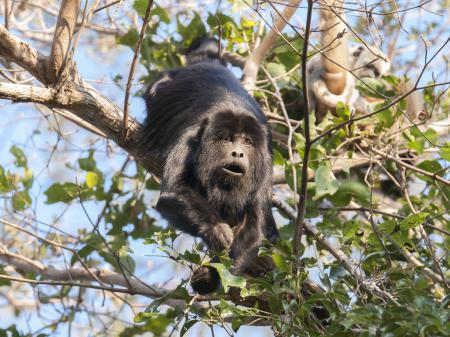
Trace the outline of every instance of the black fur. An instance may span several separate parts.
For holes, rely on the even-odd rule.
[[[160,198],[156,209],[176,227],[192,235],[201,237],[211,249],[218,251],[223,249],[228,250],[234,259],[235,271],[240,274],[258,275],[270,268],[270,259],[259,258],[256,253],[264,238],[274,241],[278,235],[271,209],[272,180],[271,138],[266,119],[256,101],[246,92],[238,81],[219,59],[211,39],[203,39],[191,53],[187,66],[164,73],[149,89],[146,99],[148,114],[145,125],[147,146],[153,155],[161,159],[164,164]],[[202,267],[194,273],[192,286],[198,293],[206,293],[216,290],[220,284],[217,273]]]

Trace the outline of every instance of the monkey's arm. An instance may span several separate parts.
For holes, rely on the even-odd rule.
[[[234,235],[234,240],[231,249],[231,253],[234,260],[235,270],[237,274],[246,274],[254,277],[265,273],[273,268],[272,260],[270,256],[266,256],[262,257],[258,256],[258,252],[265,238],[272,242],[275,240],[278,235],[273,217],[271,211],[265,207],[261,207],[257,200],[252,206],[246,214],[246,218],[244,223],[235,230]],[[268,226],[271,230],[267,233]],[[268,237],[267,234],[269,234],[273,237]]]
[[[192,235],[201,237],[211,249],[218,251],[229,248],[233,240],[233,233],[230,228],[212,208],[206,198],[199,194],[189,182],[193,179],[193,174],[192,170],[189,166],[190,158],[193,150],[188,147],[189,142],[182,139],[178,144],[174,146],[166,161],[161,192],[156,208],[167,220],[179,229]]]
[[[223,221],[220,218],[210,207],[207,200],[194,191],[184,188],[178,189],[172,192],[167,191],[162,193],[158,201],[156,208],[169,222],[181,230],[195,236],[203,238],[209,248],[218,251],[229,248],[233,240],[233,233],[229,226]]]

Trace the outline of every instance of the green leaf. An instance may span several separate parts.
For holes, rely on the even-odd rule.
[[[12,198],[12,203],[14,210],[21,211],[31,206],[32,200],[31,202],[31,198],[29,195],[28,191],[15,192]]]
[[[361,226],[359,222],[354,220],[352,220],[345,222],[342,226],[342,232],[343,236],[347,239],[353,239],[356,233],[360,228]]]
[[[417,168],[424,170],[432,174],[443,172],[442,169],[443,169],[440,163],[436,160],[426,160],[424,161],[423,161],[417,165]],[[417,177],[422,180],[428,182],[433,182],[434,178],[426,176],[416,172]]]
[[[0,287],[3,286],[10,286],[11,284],[12,283],[8,280],[4,279],[0,279]],[[0,265],[0,274],[7,275],[7,274],[4,269],[4,267]]]
[[[10,191],[14,189],[14,185],[11,180],[9,176],[9,174],[5,174],[5,172],[2,166],[0,166],[0,193],[5,193]]]
[[[127,337],[140,336],[144,334],[145,332],[145,328],[142,326],[131,326],[126,328],[117,336],[120,337]]]
[[[289,272],[290,270],[289,266],[286,261],[286,258],[281,255],[274,252],[273,254],[272,252],[272,259],[274,263],[278,270],[279,270],[282,272]]]
[[[393,97],[396,93],[392,90],[387,90],[387,82],[381,79],[365,77],[363,81],[358,81],[356,85],[357,90],[361,91],[362,96],[377,98],[384,100],[386,97]]]
[[[182,300],[186,303],[189,303],[190,299],[190,297],[187,291],[184,287],[179,286],[174,290],[166,294],[155,300],[146,308],[146,312],[152,312],[160,310],[160,306],[166,302],[167,301],[173,299]]]
[[[145,187],[150,190],[159,190],[160,188],[160,183],[156,181],[156,179],[152,176],[151,178],[146,181]]]
[[[231,326],[233,331],[236,332],[237,332],[242,325],[245,325],[246,319],[245,321],[245,317],[238,316],[238,317],[233,318]]]
[[[10,148],[10,152],[15,158],[15,165],[18,167],[26,167],[27,165],[27,159],[23,150],[14,145]]]
[[[180,19],[177,15],[177,31],[181,36],[185,45],[190,45],[193,40],[202,36],[206,35],[206,30],[201,18],[197,12],[195,12],[194,17],[188,25],[184,26],[180,20]]]
[[[359,182],[351,180],[348,180],[341,183],[337,192],[333,195],[328,197],[333,204],[340,207],[346,206],[352,199],[354,199],[363,206],[367,206],[369,203],[370,194],[367,186]]]
[[[146,10],[148,6],[149,1],[147,0],[135,0],[133,4],[133,8],[135,9],[139,16],[144,17],[145,15]],[[152,10],[153,12],[153,9]]]
[[[316,200],[326,195],[333,195],[338,191],[339,187],[339,183],[334,177],[332,173],[331,169],[329,165],[320,165],[316,172],[315,179],[316,187],[314,199]]]
[[[440,154],[441,158],[447,161],[450,161],[450,142],[448,142],[443,146],[441,147],[439,151],[439,156]]]
[[[23,176],[21,177],[21,181],[25,188],[30,189],[33,183],[33,173],[31,169],[27,168],[25,168]]]
[[[155,7],[151,9],[151,15],[155,15],[159,17],[160,21],[165,22],[163,23],[169,24],[171,21],[167,11],[163,8],[159,6],[155,6]],[[144,14],[140,16],[144,16],[145,14],[145,8],[144,10]]]
[[[157,336],[161,336],[165,331],[167,327],[173,321],[167,317],[163,314],[150,312],[142,312],[135,316],[134,321],[136,323],[141,323],[145,322],[145,331],[151,332]]]
[[[133,48],[134,48],[139,38],[139,34],[137,30],[135,29],[131,29],[124,35],[117,37],[117,43],[123,45]]]
[[[78,159],[78,163],[80,168],[85,171],[95,171],[96,169],[96,162],[93,157],[94,151],[93,149],[89,150],[89,153],[87,158],[82,158]]]
[[[413,214],[411,215],[406,218],[400,222],[400,226],[401,230],[414,228],[421,225],[425,222],[427,218],[430,214],[426,212],[419,212],[421,213]]]
[[[46,204],[50,204],[58,202],[62,202],[67,203],[77,198],[78,194],[78,187],[76,184],[67,182],[63,184],[55,183],[48,188],[44,193],[47,197]]]
[[[191,320],[186,320],[180,331],[180,337],[183,337],[190,328],[198,322],[200,321],[193,319]]]
[[[336,114],[344,120],[344,121],[349,119],[351,114],[349,107],[345,104],[341,102],[338,102],[336,106]]]
[[[222,283],[223,288],[225,292],[228,292],[229,287],[233,287],[244,288],[246,284],[246,282],[245,278],[238,276],[233,275],[222,263],[209,263],[209,265],[215,268],[218,272],[220,276]]]
[[[284,65],[279,63],[276,63],[270,62],[266,64],[267,69],[273,78],[277,78],[277,84],[279,85],[280,89],[287,85],[289,79],[286,75],[286,69]]]
[[[285,166],[285,178],[287,183],[292,190],[294,190],[294,180],[298,180],[301,173],[300,173],[301,168],[297,165],[294,165],[288,164],[286,161]],[[294,171],[295,173],[295,178],[294,175]]]
[[[96,186],[99,180],[98,174],[94,172],[87,172],[86,177],[86,183],[87,187],[92,188]]]
[[[127,254],[119,257],[119,260],[122,266],[124,267],[125,271],[126,272],[131,274],[135,272],[136,263],[135,262],[131,255]]]
[[[179,254],[179,257],[186,261],[196,264],[200,264],[201,260],[201,258],[199,254],[188,250],[181,254]]]
[[[284,166],[285,162],[285,161],[281,153],[276,150],[273,150],[273,164],[275,165]]]
[[[390,235],[399,246],[403,247],[405,243],[409,241],[408,234],[408,230],[400,230]]]
[[[391,109],[383,109],[383,110],[376,114],[375,117],[379,120],[380,124],[380,126],[387,128],[391,127],[395,121],[395,114],[393,110]]]

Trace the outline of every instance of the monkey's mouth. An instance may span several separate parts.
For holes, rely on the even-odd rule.
[[[241,165],[237,164],[232,164],[222,167],[222,171],[227,174],[233,176],[242,176],[245,174],[245,170]]]

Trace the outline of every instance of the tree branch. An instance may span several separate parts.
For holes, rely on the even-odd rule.
[[[261,42],[252,52],[246,61],[244,66],[242,83],[247,90],[254,88],[259,68],[265,56],[276,41],[277,37],[284,28],[296,11],[300,1],[298,0],[290,0],[284,10],[282,16],[276,13],[273,25],[270,30],[265,36]]]
[[[305,145],[304,154],[302,160],[301,182],[300,189],[300,195],[298,203],[298,212],[295,221],[295,225],[293,247],[294,254],[298,255],[301,242],[301,239],[305,225],[308,174],[309,157],[311,148],[310,121],[309,111],[310,111],[308,90],[307,85],[307,57],[309,38],[311,31],[312,11],[314,3],[312,0],[308,0],[307,19],[305,30],[302,53],[301,60],[301,68],[303,93],[305,109],[304,120],[304,129]]]
[[[51,83],[56,83],[64,68],[67,62],[69,49],[76,24],[81,1],[82,0],[63,0],[60,9],[55,30],[51,52],[47,62],[48,77]]]
[[[47,85],[51,83],[47,75],[46,62],[47,61],[46,57],[24,42],[10,34],[8,30],[2,25],[0,25],[0,56],[7,60],[7,61],[15,63],[27,71],[42,83]]]
[[[144,39],[145,33],[146,32],[150,17],[151,9],[153,5],[153,0],[149,0],[147,6],[140,33],[139,38],[136,45],[134,54],[132,62],[130,69],[126,87],[124,103],[124,140],[126,140],[128,127],[128,104],[131,87],[135,69],[140,52],[141,47]]]
[[[333,12],[329,10],[328,6],[336,7],[336,12],[343,14],[343,1],[339,0],[325,0],[323,4],[320,5],[320,21],[321,41],[320,45],[322,49],[326,48],[321,56],[321,60],[323,65],[324,71],[323,77],[327,87],[333,94],[340,95],[344,91],[346,84],[347,73],[345,70],[348,66],[349,52],[348,52],[346,28],[344,24]],[[334,61],[333,63],[330,59]]]
[[[407,168],[417,173],[438,181],[448,186],[450,186],[450,181],[445,179],[438,174],[440,172],[433,173],[419,168],[413,165],[406,163],[405,161],[398,158],[387,153],[385,153],[374,148],[367,148],[368,151],[371,151],[382,157],[382,158],[386,158],[393,161],[399,165],[403,167]]]
[[[167,290],[147,286],[141,282],[132,278],[128,279],[131,285],[131,289],[128,289],[128,284],[123,275],[118,273],[100,269],[69,268],[65,269],[58,269],[51,267],[47,267],[39,262],[29,259],[25,256],[7,251],[0,246],[0,260],[17,269],[26,272],[31,272],[40,275],[44,280],[36,282],[41,283],[59,285],[65,285],[65,281],[69,283],[66,285],[80,286],[117,292],[141,295],[152,298],[157,298],[167,293]],[[102,285],[98,286],[91,284],[74,283],[71,281],[83,281],[98,282],[98,280],[113,287],[105,287]],[[35,280],[24,279],[18,281],[30,283]],[[0,277],[5,279],[7,275],[1,275]],[[113,286],[119,286],[124,288],[117,288]],[[45,279],[51,281],[44,281]]]
[[[304,228],[307,233],[320,243],[329,253],[333,255],[336,259],[354,278],[357,284],[361,286],[365,291],[375,296],[391,302],[399,306],[400,305],[396,299],[389,293],[383,290],[374,283],[367,280],[361,269],[354,265],[348,257],[339,249],[334,247],[332,243],[328,241],[323,234],[322,234],[313,226],[305,221]],[[282,201],[274,198],[272,200],[274,206],[277,208],[291,220],[295,221],[297,217],[295,212],[289,205]]]
[[[142,142],[142,125],[133,119],[128,120],[128,136],[126,142],[123,141],[124,128],[123,121],[123,114],[119,107],[92,87],[80,80],[75,83],[68,81],[59,89],[0,82],[0,98],[9,99],[15,102],[28,102],[39,103],[51,108],[57,108],[66,110],[97,129],[120,146],[137,160],[150,172],[158,176],[162,175],[159,161],[148,154],[148,150]],[[0,56],[21,66],[44,84],[52,84],[51,80],[46,77],[45,57],[41,55],[27,44],[11,35],[4,27],[0,25]]]

